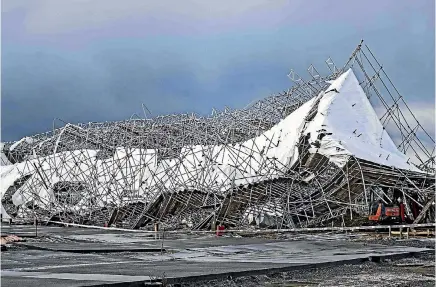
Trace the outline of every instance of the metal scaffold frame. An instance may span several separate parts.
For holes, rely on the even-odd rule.
[[[288,76],[293,82],[292,88],[253,103],[240,110],[225,109],[221,111],[214,110],[210,116],[204,117],[193,114],[170,115],[147,118],[148,109],[143,105],[145,119],[132,119],[116,122],[77,124],[64,123],[62,127],[55,128],[55,120],[52,131],[4,144],[3,152],[13,168],[2,172],[2,177],[15,172],[17,178],[2,195],[2,206],[11,218],[33,221],[35,217],[44,222],[59,222],[106,226],[115,226],[132,229],[149,228],[158,223],[172,229],[182,228],[205,229],[220,224],[237,228],[262,227],[289,228],[322,226],[336,219],[367,213],[369,203],[375,197],[385,201],[393,201],[393,195],[400,192],[403,202],[412,203],[428,210],[427,220],[434,220],[434,207],[428,208],[427,203],[434,191],[435,141],[419,122],[370,49],[362,40],[343,67],[337,67],[330,57],[326,62],[329,74],[323,77],[312,64],[307,70],[309,77],[305,80],[292,70]],[[304,121],[309,123],[316,113],[319,97],[329,85],[329,81],[335,80],[349,68],[353,69],[371,103],[377,106],[381,123],[390,133],[398,136],[397,146],[423,173],[389,167],[351,156],[344,167],[338,167],[325,156],[309,151],[310,145],[301,134],[297,145],[298,159],[295,163],[285,164],[270,153],[282,143],[276,133],[267,133],[270,129],[310,100],[315,101]],[[233,174],[227,174],[221,164],[223,153],[232,163]],[[235,180],[236,175],[252,174],[256,165],[256,177],[246,178],[243,184]],[[264,144],[260,146],[253,139],[262,135]],[[217,173],[226,174],[226,178],[218,178]],[[413,217],[411,209],[407,208],[408,215]]]

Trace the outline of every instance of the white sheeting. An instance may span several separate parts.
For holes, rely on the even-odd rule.
[[[12,165],[11,164],[11,163],[7,158],[5,154],[3,153],[4,143],[0,143],[0,166]]]
[[[28,144],[31,144],[35,141],[31,138],[29,137],[25,137],[11,145],[9,148],[10,151],[14,150],[14,149],[22,143],[25,142]]]
[[[414,165],[408,162],[408,157],[400,152],[382,125],[379,119],[367,97],[360,85],[353,71],[350,69],[333,82],[319,102],[318,113],[306,129],[305,134],[310,133],[312,142],[316,141],[317,136],[320,132],[331,133],[331,135],[327,135],[320,141],[321,147],[317,149],[312,147],[312,152],[317,152],[326,156],[340,167],[344,166],[350,156],[353,156],[376,163],[401,169],[416,171],[420,171]]]
[[[116,150],[112,158],[104,160],[97,160],[95,150],[78,150],[70,152],[63,152],[17,164],[3,167],[2,174],[6,179],[0,188],[2,197],[15,180],[26,174],[33,174],[41,184],[36,184],[32,181],[32,192],[37,193],[43,201],[50,202],[52,195],[52,186],[59,181],[90,181],[97,178],[95,185],[99,193],[108,195],[103,200],[107,202],[118,202],[120,193],[124,190],[137,190],[140,195],[144,195],[145,191],[152,194],[164,190],[169,192],[186,189],[206,189],[218,192],[223,192],[236,185],[245,185],[259,181],[278,177],[297,161],[298,157],[297,143],[301,134],[305,118],[312,107],[314,99],[306,103],[272,128],[257,137],[236,145],[200,146],[188,146],[183,148],[178,158],[162,160],[158,165],[155,150],[126,149],[121,147]],[[13,195],[13,201],[15,205],[21,205],[32,199],[24,190],[30,188],[26,184]],[[47,189],[40,179],[32,163],[42,167],[49,188]]]

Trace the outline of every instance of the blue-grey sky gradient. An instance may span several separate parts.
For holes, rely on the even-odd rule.
[[[303,74],[311,63],[318,67],[330,56],[339,64],[343,64],[362,37],[382,61],[385,69],[420,119],[434,133],[435,0],[377,0],[358,1],[336,0],[292,1],[272,0],[208,1],[196,0],[174,1],[142,0],[2,0],[2,56],[1,131],[2,141],[16,140],[24,136],[51,130],[54,117],[69,122],[109,121],[127,119],[134,113],[142,115],[141,103],[145,103],[154,115],[185,112],[207,114],[214,108],[240,108],[253,101],[288,88],[292,84],[286,76],[290,67]]]

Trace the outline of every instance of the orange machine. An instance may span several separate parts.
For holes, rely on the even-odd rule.
[[[369,217],[369,221],[381,223],[388,222],[396,221],[397,222],[404,222],[405,218],[404,210],[404,206],[401,202],[398,206],[389,206],[382,204],[384,203],[379,202],[377,206],[377,204],[373,204]]]

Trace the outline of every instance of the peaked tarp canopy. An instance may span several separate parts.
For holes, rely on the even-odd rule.
[[[331,82],[331,84],[325,91],[319,102],[317,114],[305,130],[305,134],[310,133],[310,138],[312,142],[317,140],[319,134],[324,132],[324,136],[320,141],[321,146],[318,149],[312,148],[311,152],[317,152],[326,156],[332,161],[342,167],[347,161],[350,156],[387,166],[414,171],[421,171],[410,162],[408,157],[400,152],[387,132],[381,123],[375,111],[358,81],[353,71],[350,69],[335,80]]]

